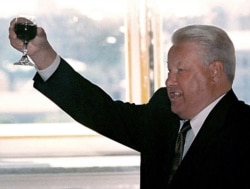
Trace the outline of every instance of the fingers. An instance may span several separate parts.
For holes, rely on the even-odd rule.
[[[43,28],[39,27],[37,27],[37,34],[35,38],[29,42],[28,47],[28,54],[31,58],[38,57],[39,57],[38,54],[42,51],[46,52],[47,51],[51,52],[50,51],[54,52],[49,43],[45,32]],[[9,39],[11,46],[18,50],[18,51],[22,51],[23,49],[23,41],[18,38],[16,34],[14,29],[15,25],[15,19],[14,19],[10,22],[9,31]],[[40,61],[38,60],[37,60],[38,62]]]
[[[23,42],[19,39],[18,39],[16,34],[14,30],[15,20],[14,18],[10,23],[9,30],[9,39],[11,46],[12,46],[18,50],[21,51],[23,46]]]
[[[13,26],[14,26],[16,18],[15,20],[15,18],[11,20],[10,25]]]
[[[16,38],[16,35],[14,31],[15,19],[14,19],[10,22],[9,31],[9,38],[14,38],[12,39]]]
[[[23,41],[18,38],[17,37],[17,36],[14,29],[16,21],[15,19],[12,19],[10,23],[9,30],[9,39],[11,46],[20,51],[22,51],[23,47]],[[37,34],[36,39],[38,35],[39,36],[42,37],[44,34],[45,33],[43,29],[42,28],[38,28],[37,30]]]
[[[44,69],[51,65],[55,59],[57,55],[56,51],[54,51],[54,50],[47,39],[46,33],[44,29],[40,27],[37,27],[37,34],[35,38],[28,43],[28,49],[27,53],[39,69]],[[9,32],[9,36],[10,44],[16,49],[20,51],[22,51],[23,46],[23,42],[19,39],[17,37],[14,30],[15,24],[15,20],[10,21]]]
[[[44,29],[40,27],[37,27],[37,36],[40,37],[46,37],[46,35]]]

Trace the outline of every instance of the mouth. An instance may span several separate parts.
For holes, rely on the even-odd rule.
[[[182,96],[183,95],[179,92],[169,92],[168,95],[171,101],[172,101]]]

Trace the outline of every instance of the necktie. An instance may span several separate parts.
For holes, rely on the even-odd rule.
[[[175,148],[175,152],[172,164],[172,168],[169,180],[169,184],[170,183],[176,171],[182,160],[183,153],[185,141],[186,135],[189,129],[190,131],[191,127],[191,126],[189,121],[186,121],[182,127],[177,137]]]

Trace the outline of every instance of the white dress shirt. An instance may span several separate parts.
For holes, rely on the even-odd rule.
[[[55,72],[58,67],[60,63],[60,56],[57,55],[55,59],[51,65],[45,69],[41,70],[37,69],[37,71],[44,81],[45,81]]]
[[[205,120],[211,111],[215,106],[221,99],[225,94],[224,94],[218,98],[210,104],[194,117],[190,120],[191,129],[188,131],[186,136],[184,148],[183,154],[183,158],[185,156],[188,150],[192,143],[202,126]],[[183,124],[186,121],[182,120],[180,122],[181,128]]]

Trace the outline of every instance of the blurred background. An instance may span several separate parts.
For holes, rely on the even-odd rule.
[[[145,103],[156,89],[164,85],[167,73],[166,64],[166,55],[171,44],[170,39],[172,33],[178,28],[191,24],[212,24],[223,28],[229,35],[235,44],[237,60],[236,78],[233,86],[238,97],[250,104],[250,1],[244,0],[172,0],[94,0],[90,1],[82,0],[63,1],[59,0],[7,0],[0,8],[0,37],[1,41],[0,52],[0,175],[1,189],[18,188],[38,188],[139,188],[139,153],[106,138],[77,123],[45,97],[33,88],[34,68],[23,66],[16,66],[12,64],[21,57],[21,53],[13,49],[9,44],[8,35],[9,22],[16,16],[20,14],[30,14],[36,16],[37,24],[45,29],[48,38],[54,49],[85,77],[102,88],[115,99],[140,103]]]

